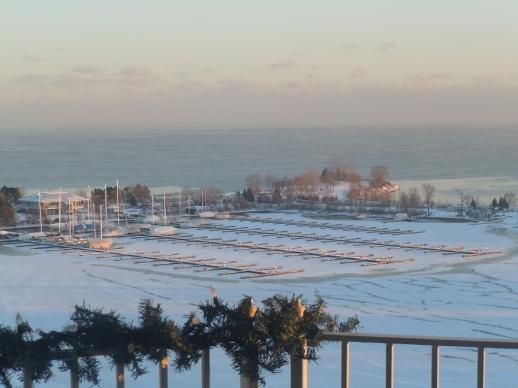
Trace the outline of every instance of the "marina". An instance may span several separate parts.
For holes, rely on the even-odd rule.
[[[279,237],[287,237],[291,239],[300,239],[308,241],[331,242],[335,242],[339,244],[349,244],[357,246],[384,247],[390,249],[402,249],[408,251],[437,252],[445,255],[452,254],[457,254],[470,257],[475,256],[497,254],[501,252],[482,249],[467,249],[463,247],[448,247],[444,245],[430,245],[427,243],[403,243],[390,240],[386,241],[382,241],[375,239],[368,239],[341,237],[332,236],[329,234],[305,233],[299,232],[278,231],[271,229],[265,229],[246,227],[224,226],[212,223],[195,227],[196,229],[205,230],[215,230],[224,232],[241,233],[251,235],[255,235]],[[320,224],[300,222],[293,222],[297,225],[334,229],[333,225],[329,224]],[[270,219],[269,223],[278,224],[292,224],[285,221],[279,222]],[[364,231],[373,231],[377,228],[360,228]],[[233,247],[234,243],[230,241],[225,241]],[[255,218],[250,222],[257,222]],[[276,245],[272,245],[273,250]],[[242,243],[237,245],[241,247]],[[225,243],[221,239],[220,242]]]

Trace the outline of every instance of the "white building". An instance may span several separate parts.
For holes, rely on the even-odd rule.
[[[17,203],[17,209],[26,211],[28,213],[34,214],[38,213],[41,205],[41,208],[47,215],[52,214],[57,214],[59,211],[60,201],[61,203],[61,212],[64,214],[72,212],[73,213],[77,212],[87,207],[89,199],[79,195],[66,192],[43,192],[29,195],[21,198]]]

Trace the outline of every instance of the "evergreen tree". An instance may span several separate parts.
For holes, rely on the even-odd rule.
[[[491,205],[491,207],[496,209],[497,207],[498,209],[498,203],[496,199],[497,198],[493,198]]]
[[[505,198],[506,197],[500,197],[498,202],[498,206],[499,210],[504,210],[509,208],[509,205]]]
[[[1,192],[9,203],[14,204],[17,200],[21,198],[21,192],[19,188],[17,187],[8,187],[4,185],[0,189],[0,194]]]
[[[281,202],[282,198],[282,196],[280,190],[277,188],[276,188],[273,193],[272,196],[272,201],[273,203],[277,203]]]
[[[15,212],[12,206],[9,202],[5,195],[1,192],[0,193],[0,225],[2,224],[9,225],[13,225],[15,222]]]
[[[474,199],[472,199],[470,205],[470,207],[474,209],[477,208],[477,205]]]
[[[246,201],[250,202],[254,202],[255,201],[255,197],[253,192],[251,188],[249,187],[245,192],[245,193],[244,197]]]

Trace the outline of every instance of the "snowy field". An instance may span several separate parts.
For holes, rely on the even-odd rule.
[[[271,223],[230,220],[211,221],[219,227],[248,227],[285,233],[311,233],[349,240],[353,238],[404,243],[501,251],[495,255],[467,257],[459,254],[446,255],[409,249],[390,249],[386,247],[322,241],[317,238],[309,240],[231,232],[202,228],[180,229],[181,234],[299,248],[334,251],[356,257],[389,257],[415,261],[383,265],[369,265],[316,258],[225,246],[216,246],[192,242],[147,240],[124,237],[114,241],[127,252],[151,252],[155,255],[193,255],[218,261],[236,261],[235,265],[252,264],[262,267],[280,267],[284,270],[305,270],[299,273],[255,279],[242,279],[246,274],[220,275],[223,271],[196,272],[195,268],[176,265],[158,265],[140,260],[118,260],[112,257],[0,246],[0,322],[12,326],[17,311],[35,327],[43,329],[59,328],[67,319],[74,305],[85,301],[89,305],[115,309],[128,318],[135,318],[138,300],[149,297],[162,304],[169,315],[183,323],[184,314],[195,309],[194,304],[208,297],[207,285],[213,285],[224,300],[235,301],[245,293],[259,300],[275,293],[302,294],[309,300],[317,293],[328,301],[330,311],[344,318],[357,314],[362,324],[361,331],[367,333],[392,333],[473,337],[518,338],[518,218],[514,212],[500,224],[415,223],[401,222],[322,220],[305,218],[297,213],[271,213],[252,217],[270,217],[280,220],[314,221],[361,227],[368,226],[393,229],[412,229],[421,233],[395,235]],[[429,387],[430,348],[402,346],[396,349],[396,387]],[[382,386],[384,379],[384,346],[353,344],[351,357],[352,387]],[[443,387],[475,386],[476,353],[470,350],[444,349],[441,354],[441,382]],[[518,351],[490,351],[488,357],[488,387],[515,387],[518,379]],[[310,366],[310,387],[339,386],[339,345],[328,344],[321,352],[320,362]],[[215,350],[212,359],[212,382],[214,387],[237,387],[240,381],[223,354]],[[200,376],[198,368],[187,373],[171,375],[171,386],[199,386]],[[136,381],[128,380],[129,387],[156,386],[157,371],[151,367],[150,374]],[[288,387],[288,372],[267,376],[267,387]],[[58,373],[48,386],[66,388],[69,376]],[[113,373],[105,367],[103,386],[111,386],[114,379]]]

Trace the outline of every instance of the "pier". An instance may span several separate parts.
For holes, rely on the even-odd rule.
[[[497,251],[491,251],[483,249],[468,249],[464,247],[448,247],[444,245],[431,245],[423,243],[398,242],[390,240],[383,241],[376,239],[366,239],[335,236],[328,234],[307,233],[299,232],[290,232],[286,230],[279,231],[271,229],[252,228],[248,227],[226,226],[211,223],[204,225],[200,225],[192,228],[203,230],[240,233],[251,235],[270,236],[279,238],[286,237],[294,240],[299,239],[308,241],[331,242],[342,244],[347,244],[356,246],[383,247],[389,249],[401,249],[407,251],[436,252],[445,255],[461,255],[468,257],[495,254],[501,253]]]
[[[372,233],[381,234],[397,235],[412,234],[424,233],[424,231],[416,231],[412,229],[388,228],[383,228],[372,226],[362,226],[350,224],[338,224],[326,222],[310,221],[282,220],[284,219],[266,217],[236,217],[232,219],[244,222],[261,223],[294,226],[300,226],[321,228],[335,230]]]
[[[116,261],[131,261],[135,264],[151,263],[155,266],[167,266],[171,265],[176,270],[191,268],[196,272],[218,271],[222,271],[218,276],[241,275],[241,279],[252,279],[256,278],[277,276],[303,272],[303,269],[287,270],[282,270],[282,266],[266,267],[259,267],[256,263],[244,264],[236,264],[237,260],[220,261],[210,258],[206,259],[198,258],[194,255],[181,256],[177,253],[159,254],[161,253],[156,251],[146,253],[125,251],[121,249],[107,250],[95,249],[74,245],[58,243],[48,240],[41,240],[37,239],[29,240],[10,239],[0,241],[0,245],[11,245],[17,247],[36,249],[42,249],[64,253],[74,252],[82,256],[91,256],[101,259],[112,259]]]

